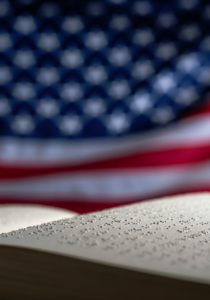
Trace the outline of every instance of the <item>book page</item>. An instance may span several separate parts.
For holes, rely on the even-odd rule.
[[[52,222],[5,234],[1,234],[0,239],[0,245],[11,245],[31,248],[93,261],[151,273],[210,283],[210,194],[205,193],[171,197],[153,201],[144,202],[84,215],[80,215],[74,218]]]
[[[60,219],[73,217],[77,215],[75,212],[64,209],[53,207],[35,204],[0,204],[0,233],[9,232],[13,230],[18,230],[18,229],[41,224],[45,222],[55,221]]]

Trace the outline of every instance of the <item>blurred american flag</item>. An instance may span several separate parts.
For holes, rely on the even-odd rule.
[[[26,0],[12,1],[0,0],[0,203],[39,203],[67,208],[80,212],[88,212],[118,205],[171,194],[199,191],[210,191],[210,103],[208,99],[210,83],[210,6],[207,1],[186,0],[178,1],[119,0],[71,1],[52,1]]]

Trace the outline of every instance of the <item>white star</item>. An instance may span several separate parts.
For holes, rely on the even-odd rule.
[[[121,99],[127,96],[130,91],[130,88],[127,81],[126,80],[122,80],[120,81],[115,81],[111,83],[110,87],[108,92],[110,96],[116,99]]]
[[[32,98],[35,97],[36,94],[33,85],[30,83],[17,83],[14,88],[13,92],[13,96],[19,99],[24,100],[24,101]]]
[[[117,112],[117,111],[113,113],[108,117],[107,117],[106,121],[106,125],[109,130],[110,131],[114,133],[119,133],[123,132],[128,129],[129,125],[128,117],[122,112]]]
[[[187,54],[183,54],[179,59],[177,64],[177,68],[188,73],[189,73],[196,70],[200,65],[199,59],[197,54],[195,53],[191,53]]]
[[[159,92],[166,93],[170,91],[176,86],[176,82],[173,73],[166,72],[166,73],[161,74],[157,75],[155,80],[154,81],[154,85],[153,85],[155,89],[159,91]]]
[[[61,91],[61,97],[69,101],[75,101],[82,97],[83,96],[83,92],[81,87],[80,85],[76,83],[71,83],[73,84],[64,84],[64,85]]]
[[[130,53],[127,47],[116,47],[118,48],[113,48],[110,53],[109,57],[109,61],[113,64],[118,66],[122,66],[130,61],[131,59]]]
[[[154,41],[154,36],[151,31],[150,29],[146,29],[144,30],[137,30],[133,38],[133,42],[142,46],[145,46],[149,44]]]
[[[19,115],[15,117],[12,123],[12,129],[18,133],[23,134],[27,134],[31,132],[34,128],[34,124],[32,119],[30,115]]]
[[[152,10],[152,8],[151,4],[147,1],[136,1],[133,6],[133,12],[136,14],[143,15],[145,15],[149,14]]]
[[[131,101],[130,107],[133,111],[138,113],[142,113],[148,110],[152,105],[150,97],[151,96],[147,93],[137,93],[137,94],[133,96],[132,103]]]
[[[189,10],[195,7],[197,4],[198,3],[197,0],[181,0],[180,2],[182,3],[180,3],[182,7],[183,8],[187,10]]]
[[[158,18],[157,20],[157,24],[160,26],[167,28],[171,27],[173,25],[176,23],[176,19],[174,15],[175,14],[169,13],[161,13]]]
[[[200,69],[198,74],[197,75],[196,79],[203,84],[210,85],[210,68],[208,67],[204,67]]]
[[[5,84],[12,79],[11,73],[9,68],[7,67],[0,67],[0,84],[3,84],[1,85]]]
[[[35,59],[32,51],[25,51],[19,50],[18,52],[17,50],[14,58],[14,64],[15,64],[24,69],[26,69],[33,65],[34,65],[35,61]]]
[[[59,78],[56,68],[41,68],[39,71],[37,78],[37,82],[38,80],[41,84],[46,85],[48,86],[53,84],[56,83],[59,79]]]
[[[57,114],[59,110],[57,103],[54,99],[42,99],[39,103],[37,110],[38,114],[47,118],[49,118]]]
[[[180,38],[188,41],[191,41],[198,37],[200,34],[200,30],[199,30],[197,25],[196,24],[192,24],[190,25],[184,26],[180,33]]]
[[[147,60],[143,61],[138,61],[138,62],[134,64],[134,67],[132,72],[132,76],[139,79],[143,80],[147,78],[152,75],[154,71],[151,62]]]
[[[74,115],[67,115],[69,116],[64,116],[60,121],[59,127],[61,131],[65,134],[70,135],[74,135],[81,131],[82,127],[81,121],[79,117]]]
[[[82,64],[83,62],[83,57],[81,51],[77,49],[73,49],[75,50],[65,50],[63,54],[61,59],[61,63],[65,66],[69,67],[70,68],[76,68]]]
[[[161,59],[166,60],[167,60],[175,56],[177,52],[176,48],[174,44],[174,43],[169,42],[171,43],[165,43],[159,44],[155,53],[156,56]]]
[[[96,99],[88,99],[84,106],[84,112],[89,115],[95,117],[101,115],[105,110],[105,106],[103,100],[99,98],[94,98]]]
[[[83,23],[80,17],[78,16],[74,16],[70,17],[67,17],[64,22],[62,26],[64,30],[72,34],[76,33],[82,30],[83,28]]]
[[[46,51],[50,51],[54,50],[60,46],[60,44],[57,35],[54,33],[42,33],[38,41],[38,46],[44,50]]]
[[[184,88],[180,88],[177,93],[177,95],[175,99],[176,102],[181,104],[184,105],[188,105],[192,103],[193,102],[198,99],[198,95],[194,87],[186,87]]]
[[[3,98],[1,98],[0,101],[0,116],[6,115],[7,114],[11,111],[9,103],[7,99]]]
[[[0,4],[0,16],[2,16],[2,17],[7,15],[8,14],[10,10],[10,6],[8,2],[9,1],[3,0],[5,1],[1,1]]]
[[[207,37],[203,40],[201,44],[201,48],[206,51],[210,51],[210,36]]]
[[[167,122],[172,120],[174,118],[174,114],[172,110],[171,111],[171,107],[164,107],[162,108],[158,108],[154,109],[151,113],[151,117],[152,121],[157,123],[162,124],[167,123]]]
[[[104,32],[100,31],[98,32],[91,32],[87,34],[85,41],[86,46],[92,49],[97,51],[98,50],[104,48],[107,44],[107,40],[105,35]]]
[[[34,18],[31,16],[21,16],[17,18],[17,21],[16,21],[14,26],[15,30],[16,30],[22,33],[23,34],[27,35],[29,33],[35,30],[36,28],[35,21],[34,23]]]
[[[12,46],[12,42],[9,34],[5,33],[1,34],[0,35],[0,51],[2,51],[6,50]]]
[[[130,26],[130,22],[128,18],[124,15],[116,15],[111,19],[110,23],[110,27],[114,28],[115,29],[120,31],[124,30]]]
[[[85,74],[85,80],[93,84],[97,85],[103,82],[107,79],[107,75],[104,67],[100,65],[98,66],[92,66],[88,67],[88,68]]]

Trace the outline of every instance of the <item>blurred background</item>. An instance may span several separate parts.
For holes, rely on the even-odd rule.
[[[0,0],[0,203],[36,203],[69,209],[81,213],[93,211],[128,203],[169,195],[191,192],[210,191],[210,103],[208,99],[210,83],[210,8],[209,1],[183,0],[179,1],[120,0],[62,1],[17,0],[12,1]]]

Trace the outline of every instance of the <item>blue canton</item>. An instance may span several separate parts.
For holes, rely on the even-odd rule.
[[[124,0],[71,1],[49,2],[26,0],[9,2],[5,0],[0,0],[0,136],[15,136],[23,138],[64,138],[75,139],[126,135],[166,125],[180,117],[186,110],[202,101],[209,91],[210,75],[210,6],[207,1],[186,0],[165,2],[167,1],[128,1]]]

